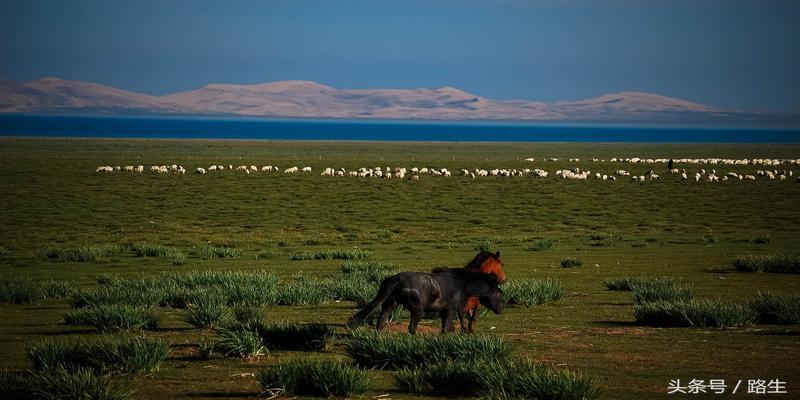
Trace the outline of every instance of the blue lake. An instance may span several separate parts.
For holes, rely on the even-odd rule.
[[[117,116],[11,115],[0,115],[0,136],[81,137],[128,138],[232,139],[281,140],[424,141],[491,141],[550,142],[655,142],[724,143],[800,143],[800,128],[681,126],[672,126],[624,124],[615,125],[579,123],[481,122],[357,120],[275,119],[204,117]]]

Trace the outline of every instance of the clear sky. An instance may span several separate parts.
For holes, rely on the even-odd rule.
[[[402,88],[452,86],[489,98],[553,101],[591,97],[610,92],[645,91],[731,109],[800,113],[800,0],[530,0],[318,1],[296,0],[232,1],[181,0],[51,0],[0,0],[0,79],[30,80],[45,76],[91,81],[156,95],[197,88],[208,83],[254,83],[290,79],[312,80],[339,88]]]

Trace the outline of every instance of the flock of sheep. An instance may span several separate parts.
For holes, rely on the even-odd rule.
[[[349,171],[344,168],[336,169],[329,167],[320,172],[320,176],[343,176],[419,180],[421,175],[450,177],[454,174],[446,168],[415,167],[411,168],[399,167],[364,167]],[[758,176],[770,180],[785,180],[793,176],[793,170],[760,169],[751,174],[741,174],[737,172],[718,173],[713,167],[708,171],[703,168],[691,175],[684,169],[673,168],[666,171],[670,174],[679,174],[683,181],[689,180],[715,182],[731,179],[738,180],[757,180]],[[577,167],[570,169],[562,169],[555,171],[554,176],[559,179],[587,180],[591,178],[613,181],[628,176],[633,181],[661,180],[661,176],[651,169],[643,174],[633,174],[621,168],[610,174],[593,173]],[[674,164],[703,164],[725,166],[800,166],[800,159],[725,159],[721,158],[691,159],[673,159]],[[459,175],[473,178],[491,176],[529,176],[546,179],[551,174],[547,171],[539,168],[485,169],[476,168],[471,170],[461,168]],[[260,172],[282,172],[276,165],[268,165],[260,167],[253,165],[241,165],[236,167],[229,165],[212,165],[208,167],[197,167],[193,173],[202,175],[226,170],[248,174]],[[611,158],[608,162],[615,163],[648,164],[668,164],[670,159],[649,159],[635,157],[633,158]],[[97,166],[96,172],[115,172],[120,171],[136,173],[143,173],[145,169],[144,165],[111,166]],[[160,174],[186,174],[188,170],[181,165],[153,165],[148,170]],[[282,170],[283,174],[312,173],[312,168],[294,166]],[[571,157],[567,162],[578,163],[580,159]],[[558,158],[546,158],[546,162],[560,161]],[[591,162],[607,162],[594,158]],[[528,158],[524,161],[535,162],[534,158]]]

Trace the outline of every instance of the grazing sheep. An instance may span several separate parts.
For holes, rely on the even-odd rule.
[[[303,167],[301,171],[301,172],[306,173],[310,173],[312,172],[312,168],[310,167]]]
[[[204,168],[198,167],[195,172],[197,174],[206,174],[206,170]],[[176,169],[177,171],[177,168]]]
[[[651,182],[653,180],[660,180],[660,176],[656,174],[650,174],[650,178]]]
[[[135,172],[140,173],[142,173],[144,171],[144,167],[143,165],[139,165],[135,168]]]

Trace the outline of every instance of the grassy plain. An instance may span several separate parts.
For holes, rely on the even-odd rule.
[[[756,325],[745,328],[654,328],[635,325],[631,292],[608,291],[602,281],[625,276],[673,277],[694,286],[696,298],[746,303],[760,291],[796,294],[800,289],[800,275],[738,272],[731,264],[735,255],[797,250],[800,243],[800,184],[793,179],[781,181],[682,182],[663,167],[587,161],[615,157],[800,157],[800,145],[490,143],[409,143],[125,140],[0,138],[0,272],[4,275],[72,281],[79,288],[93,287],[101,273],[129,276],[170,271],[271,269],[287,281],[297,276],[319,276],[336,272],[344,260],[291,260],[292,254],[358,247],[371,251],[373,259],[396,263],[404,270],[428,270],[438,265],[461,266],[472,258],[476,244],[500,250],[510,279],[552,279],[564,285],[569,293],[561,300],[531,307],[509,306],[503,315],[489,315],[479,320],[478,331],[504,337],[520,354],[535,361],[576,370],[591,377],[606,399],[664,398],[671,379],[725,379],[731,387],[740,379],[785,380],[791,398],[800,393],[800,328],[796,325]],[[196,345],[211,335],[210,329],[197,329],[184,320],[184,310],[162,310],[161,328],[149,333],[170,340],[172,353],[157,373],[133,378],[139,399],[257,397],[261,389],[254,374],[262,368],[291,357],[347,358],[340,343],[322,352],[276,351],[251,361],[228,358],[199,359]],[[420,181],[319,177],[325,167],[354,169],[381,166],[468,168],[540,168],[550,171],[575,167],[610,174],[618,168],[640,173],[652,168],[663,177],[657,182],[562,181],[529,177],[441,178],[424,175]],[[0,304],[0,362],[5,370],[27,369],[25,346],[47,337],[96,337],[94,328],[63,325],[62,314],[70,308],[67,300],[47,300],[25,305]],[[183,250],[189,255],[181,266],[159,257],[139,257],[129,250],[92,262],[55,262],[42,255],[45,248],[147,242]],[[260,172],[249,175],[227,171],[202,175],[95,173],[97,165],[174,164],[193,168],[212,164],[310,166],[315,172],[307,176]],[[267,320],[329,324],[345,335],[344,321],[356,311],[352,302],[331,302],[321,306],[273,306],[266,309]],[[373,372],[380,384],[365,397],[388,393],[394,398],[416,398],[394,389],[390,372]],[[200,258],[191,249],[207,244],[240,250],[236,258]],[[758,166],[715,167],[718,172],[754,173]],[[570,257],[582,260],[582,266],[561,269],[561,260]],[[423,321],[428,333],[438,329],[438,321]],[[677,165],[693,174],[700,167]],[[391,330],[404,332],[407,319]],[[535,245],[540,240],[555,241],[547,246]]]

